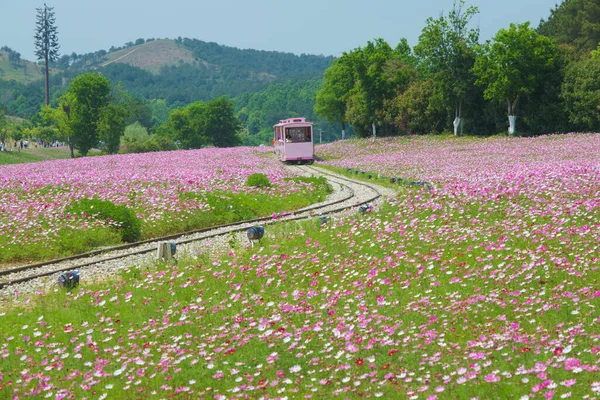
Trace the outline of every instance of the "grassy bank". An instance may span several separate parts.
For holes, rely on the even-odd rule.
[[[284,196],[275,194],[267,188],[260,191],[230,193],[225,191],[203,192],[181,192],[179,201],[199,200],[208,206],[192,213],[183,219],[166,209],[159,220],[141,224],[141,235],[137,240],[151,239],[157,237],[251,219],[268,216],[274,213],[293,211],[318,202],[324,201],[331,190],[325,179],[296,177],[295,180],[306,185],[301,191]],[[91,226],[86,229],[61,228],[52,239],[37,236],[27,240],[27,246],[10,244],[10,236],[0,237],[0,263],[10,263],[52,259],[81,253],[100,247],[120,244],[123,240],[118,227],[112,228],[101,226],[95,227]],[[96,221],[92,217],[89,226]],[[96,218],[104,219],[103,215]]]
[[[0,365],[3,376],[1,394],[62,394],[73,397],[148,398],[317,398],[406,397],[430,399],[461,398],[546,398],[551,395],[577,398],[598,395],[597,372],[600,355],[597,308],[600,291],[589,287],[598,269],[565,268],[563,263],[547,263],[535,256],[541,244],[534,239],[507,238],[500,226],[509,217],[501,203],[473,202],[458,211],[451,200],[437,199],[439,207],[424,207],[409,196],[402,196],[376,212],[351,215],[322,226],[313,221],[270,226],[260,248],[234,247],[229,254],[215,255],[202,254],[174,265],[129,268],[117,280],[100,284],[85,283],[73,292],[57,291],[46,296],[36,296],[29,305],[0,313],[4,337]],[[566,245],[560,237],[543,244],[554,251]],[[568,245],[583,249],[589,246],[573,233]],[[581,250],[582,261],[567,255],[572,263],[589,261]],[[418,194],[423,203],[433,199],[426,193]],[[470,228],[485,209],[486,218]]]

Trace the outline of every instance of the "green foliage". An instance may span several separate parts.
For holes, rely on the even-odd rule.
[[[98,127],[102,114],[103,108],[107,106],[110,100],[111,86],[110,81],[104,76],[92,73],[85,73],[74,79],[69,86],[69,93],[72,94],[70,108],[70,118],[74,134],[74,143],[83,156],[87,155],[90,149],[98,143],[99,136]]]
[[[121,239],[125,242],[135,242],[141,239],[141,222],[137,217],[134,211],[123,205],[115,205],[113,202],[96,199],[84,199],[73,203],[64,211],[71,214],[84,215],[90,218],[101,220],[108,220],[114,223],[121,235]]]
[[[206,109],[206,104],[203,102],[195,102],[184,108],[172,111],[167,122],[170,132],[172,132],[173,138],[180,143],[181,147],[185,149],[196,149],[208,146],[210,142],[206,132],[203,128],[202,123],[202,119]]]
[[[401,95],[394,99],[393,106],[397,112],[394,118],[393,122],[399,132],[407,134],[422,134],[439,133],[443,130],[447,115],[447,110],[444,105],[444,101],[442,91],[434,80],[426,80],[424,81],[416,81]]]
[[[539,33],[547,36],[559,43],[574,47],[580,55],[585,55],[590,51],[595,49],[600,41],[600,4],[594,0],[566,0],[551,10],[551,14],[547,21],[542,21],[538,29]]]
[[[266,175],[267,174],[259,173],[255,173],[250,175],[247,179],[246,186],[253,187],[271,187],[271,183]]]
[[[74,152],[73,154],[75,134],[73,122],[71,115],[71,104],[74,104],[76,100],[74,94],[69,92],[64,95],[60,98],[58,107],[52,108],[48,106],[42,107],[40,114],[44,123],[53,123],[59,132],[62,138],[68,142],[71,154],[71,158],[74,158]]]
[[[124,135],[125,127],[125,118],[128,112],[125,108],[115,104],[107,104],[102,110],[98,123],[98,131],[99,137],[104,143],[107,154],[114,154],[119,151],[121,135],[122,137]]]
[[[167,151],[176,150],[177,146],[170,137],[166,136],[156,135],[151,135],[150,139],[144,143],[144,147],[145,151],[143,152],[150,152]]]
[[[591,58],[594,59],[599,59],[600,57],[600,44],[599,42],[597,49],[592,51],[591,54]]]
[[[529,27],[529,22],[518,25],[512,24],[508,30],[503,29],[498,32],[491,43],[488,43],[482,47],[482,51],[475,64],[474,71],[478,78],[477,83],[485,86],[484,97],[499,103],[506,102],[509,116],[515,116],[520,99],[530,96],[542,84],[544,76],[555,66],[558,50],[555,44],[548,38],[539,34]]]
[[[600,78],[600,58],[594,58],[590,59],[571,63],[567,68],[564,81],[562,88],[562,94],[570,122],[581,129],[594,131],[600,129]]]
[[[232,147],[240,143],[238,135],[242,127],[240,121],[236,118],[234,108],[234,103],[226,97],[220,97],[207,103],[207,105],[203,119],[204,128],[211,139],[212,143],[215,147]]]
[[[57,60],[59,47],[58,42],[58,35],[55,18],[55,14],[52,8],[44,4],[42,8],[36,8],[36,28],[34,36],[35,54],[38,60],[44,61],[45,75],[45,88],[46,106],[50,105],[49,88],[49,63]]]
[[[234,113],[234,105],[229,99],[222,97],[206,103],[202,102],[195,102],[184,108],[175,110],[171,113],[167,122],[167,129],[172,135],[175,140],[180,142],[182,148],[189,149],[196,149],[211,145],[218,147],[223,147],[234,146],[239,143],[238,133],[241,129],[241,125]]]
[[[354,79],[354,72],[348,55],[345,54],[334,62],[325,72],[322,87],[316,95],[315,112],[319,115],[325,117],[330,124],[341,123],[343,128],[346,120],[346,100],[355,84]]]
[[[4,111],[1,107],[0,110],[0,143],[5,141],[5,140],[7,133],[7,121],[5,116]]]
[[[135,123],[126,126],[123,139],[125,143],[134,142],[143,143],[150,139],[150,136],[146,128],[136,121]]]
[[[328,122],[322,118],[319,118],[315,112],[315,98],[322,84],[321,79],[312,79],[304,81],[270,85],[265,91],[251,94],[245,94],[234,99],[236,107],[238,118],[244,127],[246,132],[242,136],[243,143],[247,145],[270,144],[273,138],[273,126],[282,119],[297,117],[305,117],[314,124],[315,132],[322,130],[323,141],[329,141],[336,140],[340,136]]]
[[[136,141],[126,141],[121,147],[120,153],[124,154],[127,153],[139,153],[154,152],[176,150],[177,147],[171,138],[167,136],[157,135],[151,135],[148,139],[142,142]]]
[[[460,0],[447,15],[441,15],[438,19],[428,18],[427,24],[419,38],[419,42],[415,48],[415,53],[420,57],[422,72],[427,76],[434,76],[441,89],[448,108],[454,109],[454,118],[463,118],[463,106],[470,87],[474,86],[475,79],[472,69],[476,58],[475,49],[479,39],[479,28],[473,29],[466,29],[469,23],[479,12],[477,7],[472,6],[464,10],[465,4],[464,0]],[[458,132],[458,120],[454,130],[456,135]]]
[[[151,126],[162,125],[168,118],[170,111],[167,105],[165,100],[161,99],[151,99],[148,104],[148,108],[150,109],[152,117],[151,122]]]
[[[365,118],[356,119],[348,118],[348,121],[354,124],[354,119],[365,129],[361,130],[357,129],[357,133],[368,131],[368,121],[377,125],[381,123],[381,111],[383,107],[384,100],[390,97],[390,93],[393,88],[389,83],[384,68],[385,64],[393,56],[393,50],[383,39],[379,38],[372,42],[370,40],[364,48],[359,48],[349,53],[350,60],[354,67],[356,84],[353,94],[362,97],[362,101],[356,103],[361,103],[364,107]],[[350,118],[357,113],[350,113]]]

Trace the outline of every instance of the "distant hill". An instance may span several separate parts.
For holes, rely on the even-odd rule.
[[[0,50],[0,79],[10,81],[14,81],[25,84],[36,81],[43,78],[43,68],[35,63],[21,59],[17,62],[11,62],[8,51]]]
[[[192,52],[173,40],[156,40],[153,41],[111,52],[106,55],[102,61],[100,67],[105,67],[113,63],[122,63],[148,71],[157,75],[164,66],[173,66],[185,63],[194,64],[194,58]]]
[[[66,90],[70,80],[85,71],[99,71],[115,84],[120,83],[123,88],[142,99],[164,99],[170,107],[182,106],[198,100],[206,101],[223,95],[233,98],[242,94],[263,91],[272,84],[291,83],[315,79],[320,79],[334,58],[322,56],[235,48],[195,39],[179,38],[174,40],[166,39],[139,39],[122,47],[82,54],[62,55],[52,66],[56,72],[52,76],[51,91],[54,100]],[[0,78],[0,107],[4,106],[12,114],[27,118],[39,111],[39,95],[44,92],[40,66],[24,61],[27,65],[20,73],[18,68],[6,67],[7,73]],[[19,76],[21,80],[10,82],[8,76]],[[8,58],[4,57],[4,64],[9,64]]]

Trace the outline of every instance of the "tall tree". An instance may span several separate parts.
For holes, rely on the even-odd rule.
[[[342,128],[342,139],[345,139],[346,107],[346,102],[349,94],[355,84],[353,71],[347,55],[344,55],[340,58],[335,60],[333,64],[325,72],[323,86],[316,95],[315,112],[320,115],[326,118],[330,124],[340,123]]]
[[[85,156],[93,146],[97,145],[99,136],[98,127],[103,110],[109,103],[110,99],[111,89],[110,81],[106,77],[92,73],[85,73],[76,77],[69,86],[68,91],[72,96],[72,100],[70,106],[70,117],[71,125],[74,133],[75,144],[81,154]]]
[[[569,117],[569,121],[574,124],[576,129],[596,131],[600,128],[600,81],[597,76],[600,76],[600,57],[589,59],[571,63],[567,68],[564,81],[562,87],[562,96],[565,101],[565,107]]]
[[[202,119],[206,109],[206,103],[199,101],[191,104],[184,108],[177,109],[172,111],[167,122],[169,129],[173,134],[174,139],[179,142],[180,147],[187,149],[194,149],[201,148],[210,144],[210,140],[202,124]]]
[[[38,60],[44,60],[45,76],[45,97],[46,105],[50,104],[49,87],[49,63],[57,61],[59,54],[58,35],[57,28],[55,24],[55,15],[52,7],[49,7],[44,3],[43,7],[37,9],[37,18],[35,34],[34,36],[35,54]]]
[[[235,116],[234,107],[233,103],[227,97],[221,97],[209,102],[195,102],[184,108],[175,110],[171,113],[167,122],[170,131],[173,132],[173,138],[180,142],[180,146],[186,149],[192,149],[204,147],[210,145],[218,147],[228,147],[238,145],[240,140],[238,134],[241,129],[241,124]]]
[[[205,128],[208,136],[212,139],[213,145],[217,147],[232,147],[238,145],[240,142],[238,135],[242,127],[240,121],[236,118],[233,101],[223,96],[207,103],[204,119]]]
[[[582,54],[587,54],[590,50],[594,50],[600,41],[600,3],[596,0],[565,0],[551,10],[551,14],[547,21],[541,21],[538,32],[553,39],[560,44],[566,44],[574,47]]]
[[[4,145],[7,133],[7,123],[3,108],[0,108],[0,144]]]
[[[358,84],[355,88],[355,92],[360,92],[364,100],[357,102],[364,105],[367,116],[371,122],[371,131],[374,141],[376,137],[376,127],[381,124],[382,117],[381,113],[385,99],[388,98],[392,88],[389,83],[385,68],[386,62],[394,56],[394,52],[387,42],[380,38],[372,42],[370,40],[365,48],[359,48],[349,53],[354,67],[356,80]]]
[[[124,107],[118,104],[107,104],[102,110],[99,117],[98,124],[98,135],[101,140],[104,141],[106,152],[109,154],[116,154],[119,150],[121,136],[123,136],[125,131],[126,125],[125,119],[128,113]]]
[[[42,107],[41,115],[42,119],[45,123],[53,123],[56,127],[69,146],[71,158],[74,158],[74,133],[71,118],[71,106],[75,101],[73,94],[67,91],[59,100],[59,104],[57,108],[51,108],[49,105]]]
[[[421,58],[421,66],[440,83],[445,97],[454,109],[454,134],[458,136],[459,128],[462,132],[463,107],[469,87],[474,85],[475,78],[472,72],[472,68],[476,58],[474,49],[479,39],[479,28],[468,29],[468,25],[474,16],[479,12],[477,7],[471,6],[465,9],[465,4],[464,0],[455,1],[453,8],[446,16],[442,15],[437,19],[429,18],[419,38],[419,42],[415,48],[415,53]]]
[[[485,85],[484,98],[501,102],[506,101],[508,111],[509,127],[509,134],[514,134],[516,130],[517,108],[521,99],[530,95],[540,86],[544,77],[548,71],[552,69],[558,56],[558,48],[549,38],[541,35],[529,27],[529,23],[519,24],[520,25],[511,24],[509,30],[501,29],[492,40],[483,46],[481,55],[477,59],[474,67],[474,71],[478,78],[477,83]]]

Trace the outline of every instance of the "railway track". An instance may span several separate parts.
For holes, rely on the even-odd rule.
[[[106,248],[68,257],[6,269],[0,271],[0,290],[8,289],[12,285],[18,284],[76,269],[92,268],[96,265],[119,260],[128,257],[155,252],[158,242],[173,241],[178,245],[201,241],[246,230],[251,226],[258,224],[269,225],[277,222],[292,221],[310,218],[317,214],[332,214],[373,202],[382,197],[382,188],[308,166],[292,167],[304,172],[324,176],[332,183],[340,185],[342,191],[347,194],[338,199],[305,208],[276,219],[269,217],[260,218],[185,232],[133,243]],[[356,191],[362,192],[359,196]]]

